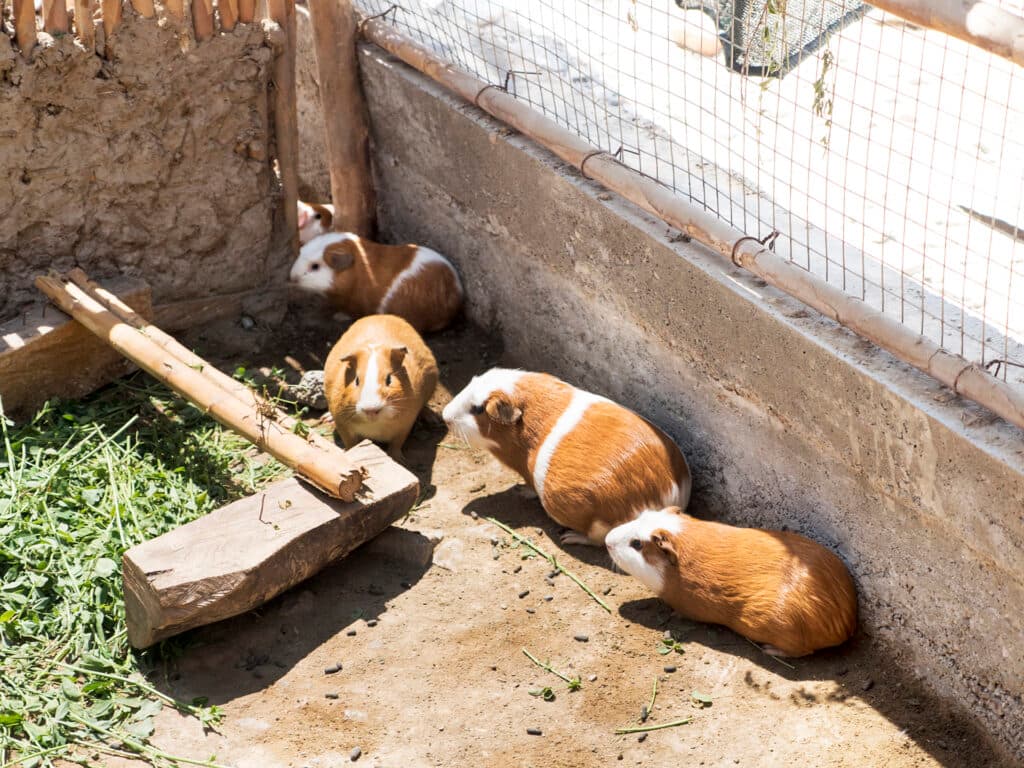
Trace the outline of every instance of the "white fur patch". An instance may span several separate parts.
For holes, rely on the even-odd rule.
[[[359,397],[355,407],[357,415],[366,416],[368,411],[381,411],[386,405],[381,391],[379,378],[380,372],[378,357],[380,353],[376,345],[369,345],[369,357],[362,382]]]
[[[512,369],[494,368],[474,378],[443,410],[442,417],[452,430],[473,447],[490,450],[495,447],[494,442],[486,438],[481,434],[474,415],[471,410],[482,407],[494,391],[502,391],[509,395],[514,395],[518,380],[527,372]]]
[[[298,200],[298,214],[299,236],[300,244],[306,244],[316,237],[329,232],[323,221],[317,218],[317,211],[310,205]],[[322,207],[327,209],[334,217],[334,206],[330,204],[325,204]]]
[[[652,533],[656,530],[663,529],[677,535],[682,533],[684,526],[684,519],[678,514],[664,510],[648,510],[643,512],[634,520],[616,527],[609,532],[605,540],[605,545],[615,563],[624,571],[637,579],[654,592],[660,594],[665,584],[664,575],[659,567],[648,562],[641,551],[634,548],[631,543],[635,541],[645,543],[650,541]]]
[[[323,257],[325,249],[331,244],[348,240],[358,240],[357,236],[351,233],[328,233],[316,237],[302,247],[298,256],[290,271],[289,279],[301,289],[320,294],[324,294],[329,291],[333,283],[333,270],[324,263]]]
[[[453,274],[458,292],[461,296],[462,290],[460,278],[452,265],[440,254],[428,248],[418,246],[416,254],[408,266],[394,278],[378,307],[377,312],[382,314],[387,313],[389,304],[402,284],[413,279],[428,266],[432,264],[442,264]]]
[[[586,410],[592,405],[599,402],[609,402],[606,398],[575,388],[569,403],[539,447],[533,470],[533,483],[542,504],[544,504],[544,484],[551,460],[560,444],[569,433],[579,424]]]

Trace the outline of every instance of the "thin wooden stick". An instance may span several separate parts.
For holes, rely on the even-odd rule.
[[[198,42],[209,40],[213,35],[213,15],[212,0],[192,0],[191,4],[195,37]]]
[[[712,213],[698,209],[652,178],[640,174],[539,113],[507,93],[449,65],[381,19],[369,19],[361,26],[365,37],[490,114],[508,124],[608,188],[728,258],[778,288],[942,382],[964,397],[974,400],[1015,425],[1024,428],[1024,394],[959,355],[953,354],[899,322],[799,267],[719,219]]]
[[[50,34],[66,34],[69,30],[69,23],[66,3],[65,0],[43,0],[43,5],[42,9],[43,17],[43,29]]]
[[[238,20],[239,14],[239,5],[238,0],[219,0],[218,5],[218,10],[220,18],[220,23],[222,31],[230,31],[234,29]]]
[[[95,26],[93,16],[94,3],[93,0],[74,0],[74,6],[75,10],[74,23],[76,33],[85,48],[89,50],[93,50],[95,43]]]
[[[69,279],[122,321],[138,329],[165,351],[193,369],[201,372],[218,386],[233,395],[248,407],[254,407],[262,413],[274,411],[274,419],[291,432],[298,434],[305,425],[290,416],[262,397],[246,384],[224,373],[181,344],[173,337],[145,319],[115,295],[89,279],[85,272],[79,268],[74,268],[66,274]],[[331,440],[310,429],[304,436],[307,441],[323,450],[334,451],[338,448]]]
[[[209,414],[294,470],[299,475],[333,497],[352,502],[362,483],[362,473],[339,448],[329,452],[313,446],[271,419],[272,414],[266,414],[246,405],[198,371],[166,353],[151,339],[134,327],[122,321],[74,283],[65,283],[55,278],[42,276],[36,279],[35,285],[64,311],[142,368]]]
[[[365,237],[372,237],[375,207],[369,156],[369,122],[358,69],[356,45],[358,34],[352,0],[307,0],[312,26],[331,184],[332,201],[335,207],[333,228],[338,231],[351,231]]]
[[[274,114],[278,164],[283,190],[284,215],[292,256],[298,254],[298,133],[295,62],[296,48],[296,29],[294,0],[268,0],[267,4],[269,16],[285,31],[285,46],[275,59],[273,69],[273,79],[275,87]]]
[[[24,58],[29,58],[36,43],[37,38],[36,17],[35,13],[34,0],[13,0],[13,5],[15,32],[15,39]]]
[[[255,19],[257,5],[256,0],[238,0],[238,21],[242,23],[252,23]]]
[[[155,14],[154,0],[131,0],[131,4],[133,8],[138,14],[144,18],[153,18]]]
[[[611,614],[611,608],[587,586],[581,579],[558,563],[555,557],[542,550],[530,540],[522,536],[504,524],[491,517],[484,517],[487,521],[499,527],[520,543],[527,547],[546,560],[559,572],[563,573],[571,579],[596,601],[603,608]]]
[[[615,734],[619,735],[653,731],[675,727],[687,724],[692,722],[692,717],[687,717],[671,722],[657,725],[643,726],[616,729]]]
[[[112,52],[111,42],[114,34],[122,19],[122,0],[101,0],[102,18],[103,27],[105,35],[105,55],[109,57]]]

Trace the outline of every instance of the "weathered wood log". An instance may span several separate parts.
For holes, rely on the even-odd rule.
[[[50,277],[38,277],[34,283],[63,310],[149,373],[202,409],[219,422],[232,429],[297,472],[303,478],[335,497],[351,502],[362,483],[362,468],[353,465],[341,449],[323,450],[273,420],[273,412],[263,412],[245,404],[195,368],[168,354],[138,329],[124,322],[76,285]]]
[[[45,304],[0,326],[0,394],[5,412],[18,416],[27,415],[49,399],[81,397],[127,373],[133,368],[131,363],[81,325],[54,307]],[[152,314],[150,287],[142,281],[123,279],[111,281],[111,292],[117,294],[141,316],[149,318]]]
[[[123,556],[124,591],[129,643],[141,649],[172,635],[249,611],[310,576],[378,534],[413,507],[420,487],[414,474],[389,459],[383,451],[366,440],[347,452],[353,463],[367,467],[368,475],[357,501],[346,503],[332,500],[293,480],[281,481],[252,496],[233,503],[159,537],[129,549]]]
[[[95,43],[95,26],[93,16],[94,5],[93,0],[74,0],[74,6],[75,12],[74,21],[74,25],[76,33],[85,48],[93,51]]]
[[[34,0],[13,0],[13,8],[15,32],[15,40],[24,58],[29,58],[37,40],[37,32]]]
[[[214,30],[212,0],[192,0],[191,4],[195,37],[198,42],[209,40],[213,35]]]
[[[45,31],[51,34],[66,34],[69,30],[69,19],[65,0],[43,0],[43,27]]]
[[[279,25],[284,32],[285,45],[275,58],[273,66],[275,139],[277,150],[277,160],[283,191],[284,218],[288,235],[292,258],[298,255],[298,131],[296,85],[296,25],[294,0],[267,0],[268,16]]]
[[[370,168],[368,115],[359,75],[356,52],[357,24],[351,0],[308,0],[317,66],[331,185],[332,201],[335,207],[333,226],[336,231],[351,231],[365,237],[373,237],[375,199]]]

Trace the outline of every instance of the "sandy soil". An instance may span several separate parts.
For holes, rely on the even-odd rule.
[[[359,763],[375,766],[569,766],[681,764],[715,766],[997,766],[1001,763],[984,738],[890,664],[863,634],[848,646],[783,666],[729,631],[681,620],[628,576],[613,572],[606,552],[557,544],[558,528],[523,491],[516,476],[485,455],[458,443],[439,426],[420,426],[406,448],[407,461],[421,478],[425,500],[401,524],[389,557],[364,548],[255,612],[189,634],[181,658],[151,676],[159,688],[184,699],[203,695],[224,708],[225,719],[215,732],[203,733],[197,723],[165,710],[159,717],[154,743],[167,751],[243,768],[327,767],[349,763],[353,748],[361,749]],[[431,405],[435,410],[474,373],[502,359],[481,332],[465,326],[429,339],[442,366],[444,389]],[[530,557],[486,517],[499,519],[555,555],[609,603],[609,614],[564,575],[549,578],[550,564]],[[616,728],[636,725],[657,678],[659,686],[650,726],[690,717],[690,724],[639,735],[615,735]],[[288,352],[312,367],[329,343],[325,336],[314,345],[286,346],[255,356],[280,365]],[[402,555],[416,550],[431,529],[444,532],[429,566]],[[584,686],[577,692],[524,657],[524,648],[569,676],[580,676]],[[666,631],[681,642],[684,652],[661,655],[657,652]],[[557,698],[547,703],[529,692],[549,685]],[[711,697],[712,705],[700,709],[690,698],[694,690]]]

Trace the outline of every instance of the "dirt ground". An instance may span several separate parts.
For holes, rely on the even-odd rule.
[[[558,528],[523,491],[516,476],[485,455],[456,442],[441,426],[418,426],[406,448],[407,461],[421,479],[425,498],[390,538],[411,552],[426,541],[418,531],[442,531],[431,566],[362,549],[257,611],[191,633],[183,656],[151,678],[161,689],[184,700],[201,695],[222,706],[226,717],[217,730],[204,733],[196,722],[166,710],[160,715],[153,743],[169,752],[243,768],[322,768],[347,764],[357,746],[361,765],[400,767],[669,765],[732,766],[1004,766],[980,734],[892,666],[863,632],[850,645],[784,666],[729,631],[681,620],[630,577],[613,571],[606,552],[557,544]],[[431,405],[435,411],[475,373],[505,359],[479,330],[465,326],[428,339],[441,364],[443,387]],[[609,603],[609,614],[563,574],[549,579],[549,563],[529,557],[486,517],[499,519],[555,556]],[[280,366],[287,353],[313,368],[330,343],[326,335],[311,343],[308,335],[275,340],[274,347],[247,359]],[[616,728],[636,726],[657,678],[658,692],[648,726],[692,717],[691,723],[647,734],[615,735]],[[522,648],[583,684],[577,692],[526,658]],[[680,641],[684,652],[657,653],[667,631]],[[552,702],[529,694],[547,685],[556,695]],[[711,705],[701,708],[690,697],[695,691],[710,697]]]

